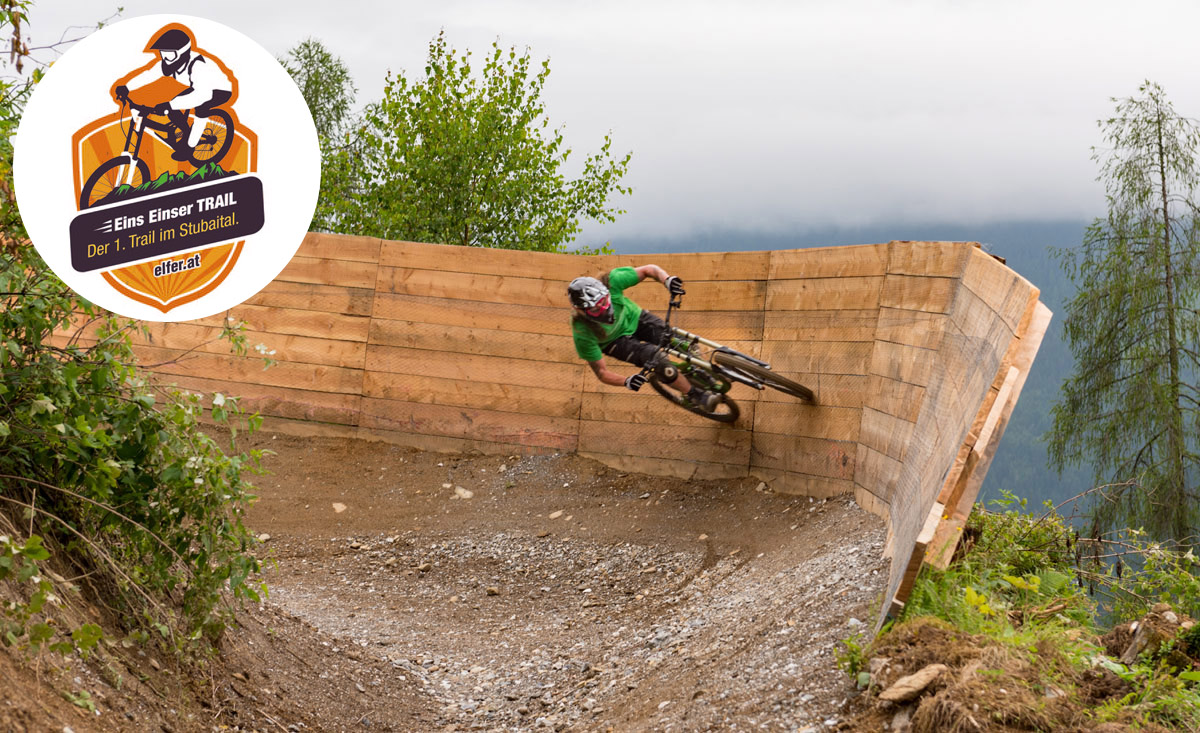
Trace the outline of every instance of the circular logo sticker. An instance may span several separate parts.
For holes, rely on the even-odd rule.
[[[14,169],[18,206],[32,242],[46,262],[65,283],[88,300],[123,316],[154,321],[184,321],[219,313],[253,296],[281,272],[302,242],[316,204],[320,181],[320,156],[316,132],[307,104],[281,64],[251,39],[225,26],[199,17],[156,15],[130,19],[104,28],[80,41],[50,68],[29,101],[14,140]]]

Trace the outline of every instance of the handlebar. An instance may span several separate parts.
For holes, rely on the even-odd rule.
[[[682,299],[683,293],[670,293],[667,310],[664,318],[665,328],[662,340],[659,345],[657,354],[660,354],[668,349],[671,343],[672,331],[670,324],[672,311],[682,308]],[[638,372],[643,376],[648,376],[653,369],[657,362],[657,358],[651,360]]]
[[[128,95],[118,96],[118,100],[124,105],[128,105],[131,109],[136,110],[143,114],[154,114],[165,115],[170,109],[168,105],[164,104],[154,107],[147,106],[138,104],[132,101]]]

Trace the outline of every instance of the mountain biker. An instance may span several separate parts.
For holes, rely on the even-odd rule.
[[[673,294],[684,295],[683,282],[678,276],[669,276],[660,266],[648,264],[637,267],[617,267],[599,278],[585,276],[576,278],[568,285],[567,292],[574,311],[572,326],[575,347],[579,357],[588,363],[598,380],[606,384],[639,390],[647,379],[640,373],[626,378],[606,367],[604,354],[643,368],[655,357],[667,326],[661,318],[641,308],[633,301],[624,295],[624,291],[649,277],[658,280]],[[680,374],[669,386],[685,394],[692,403],[708,411],[714,410],[721,399],[718,395],[693,386]]]
[[[160,63],[122,79],[113,91],[118,101],[128,100],[130,89],[139,89],[165,78],[172,79],[186,88],[167,101],[159,104],[157,111],[167,114],[170,120],[182,129],[186,129],[190,109],[197,118],[207,117],[211,109],[227,103],[233,98],[234,81],[215,57],[211,60],[194,50],[195,44],[191,32],[173,23],[159,31],[144,50],[159,54]],[[187,160],[201,138],[206,126],[198,121],[192,125],[185,144],[167,140],[175,149],[171,157],[178,161]]]

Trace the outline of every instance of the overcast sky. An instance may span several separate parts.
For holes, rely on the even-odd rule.
[[[1089,149],[1101,142],[1095,120],[1112,112],[1111,96],[1131,96],[1145,78],[1162,83],[1179,112],[1200,118],[1200,72],[1194,35],[1200,26],[1200,2],[1169,1],[939,0],[880,1],[706,2],[502,0],[290,2],[123,0],[123,17],[174,12],[208,17],[241,31],[278,56],[305,37],[316,37],[345,61],[355,78],[361,103],[379,98],[387,69],[420,73],[430,39],[443,27],[451,44],[482,56],[495,38],[552,62],[544,100],[552,123],[564,124],[567,141],[579,153],[595,151],[610,129],[616,152],[634,151],[627,182],[635,191],[620,201],[627,212],[616,224],[587,227],[583,242],[669,236],[713,228],[778,231],[933,220],[964,224],[1024,219],[1086,219],[1103,211],[1103,193]],[[35,45],[59,39],[68,26],[92,24],[116,11],[117,3],[104,0],[38,0],[31,16]]]

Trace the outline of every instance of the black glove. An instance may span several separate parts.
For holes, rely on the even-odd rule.
[[[635,392],[639,390],[642,385],[646,382],[646,378],[641,372],[628,377],[625,381],[625,387]]]
[[[666,279],[665,284],[672,295],[682,295],[686,293],[683,287],[683,282],[678,276],[671,276]]]
[[[117,99],[122,100],[128,99],[129,90],[127,86],[121,85],[115,88],[115,92]]]

